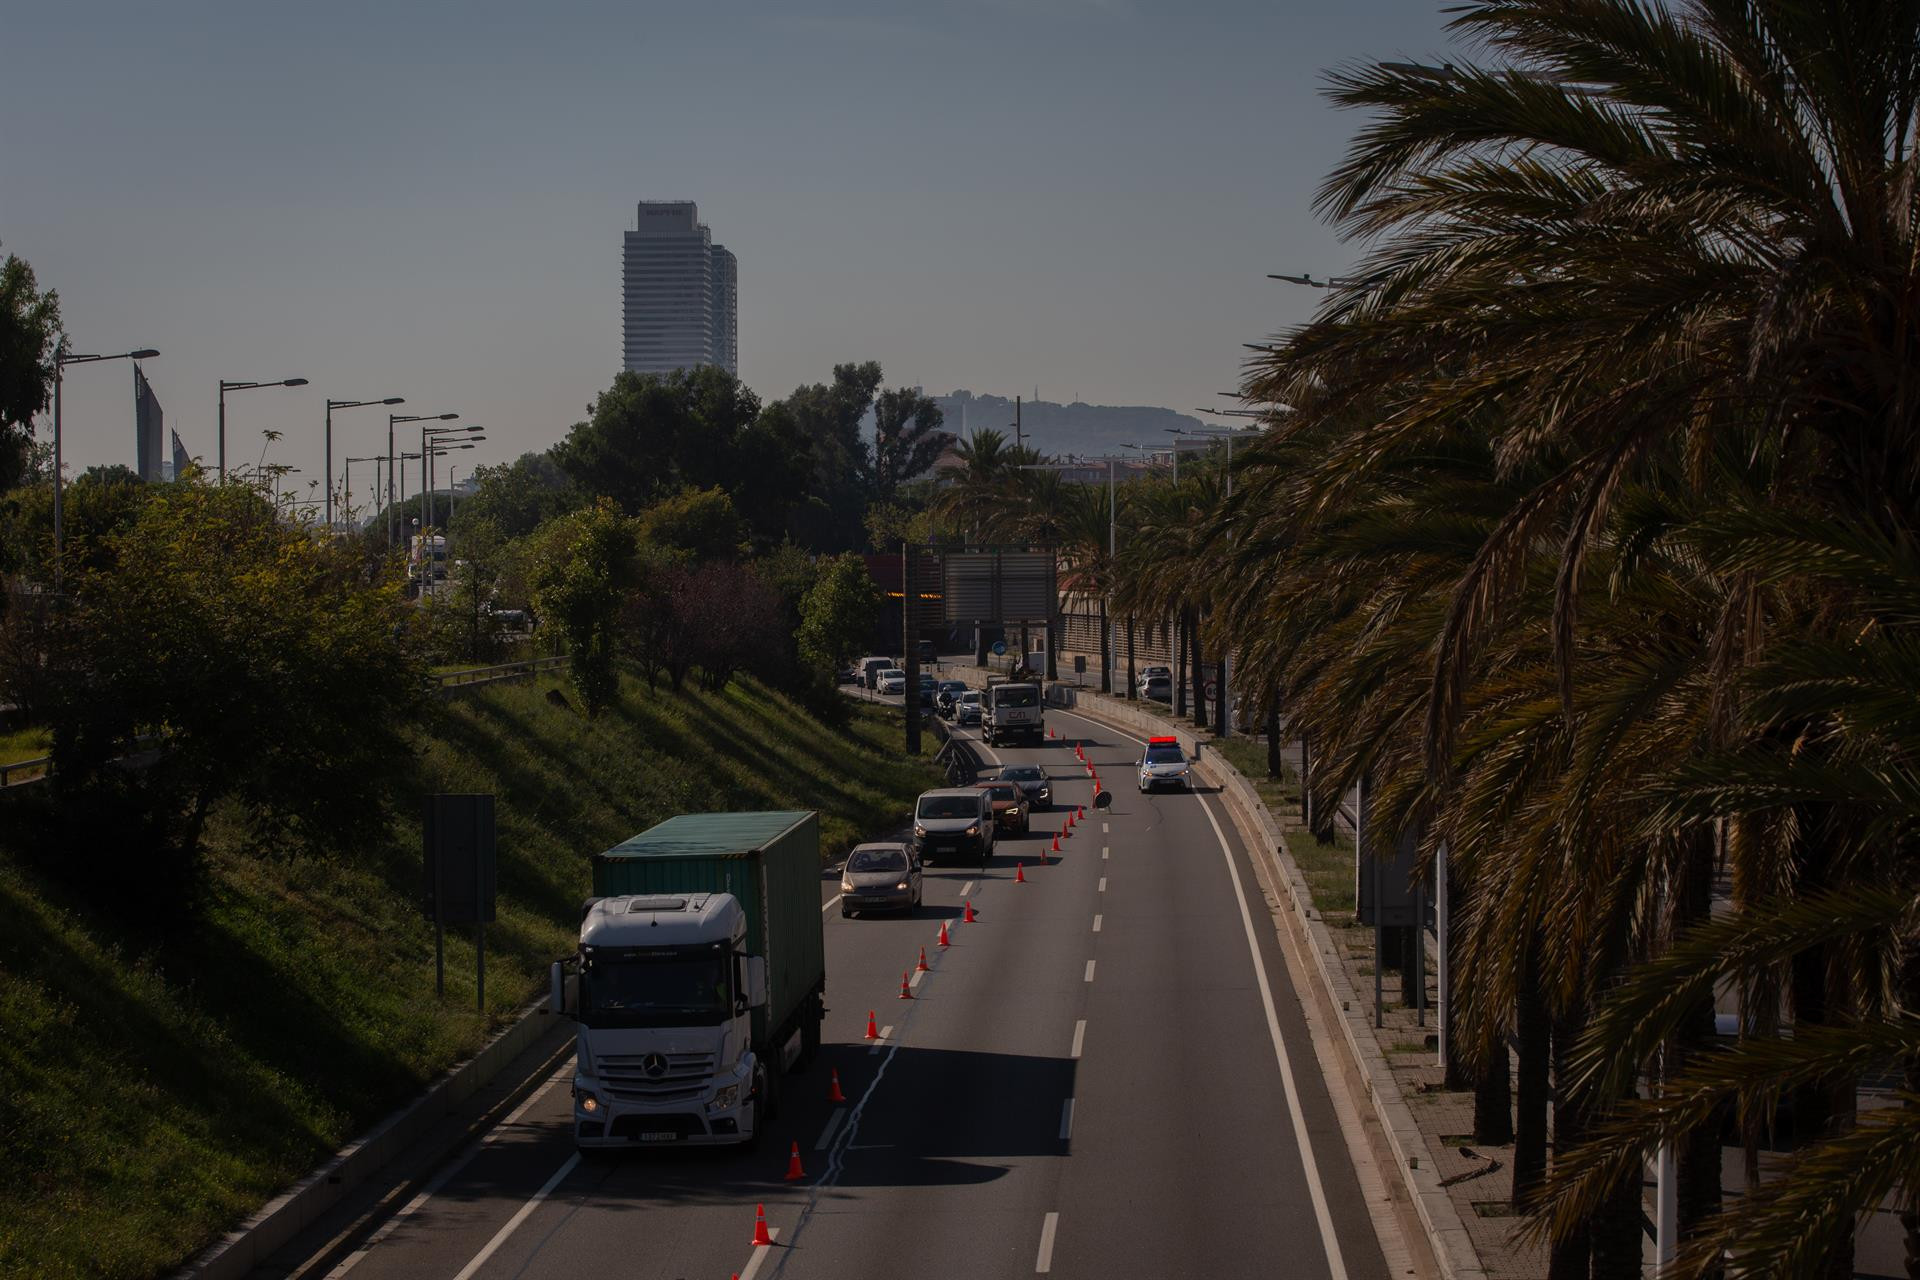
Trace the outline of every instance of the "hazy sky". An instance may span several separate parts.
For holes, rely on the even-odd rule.
[[[24,256],[60,298],[79,350],[162,349],[146,372],[190,451],[212,458],[217,380],[307,376],[312,386],[229,397],[229,461],[259,457],[264,427],[287,433],[269,456],[319,478],[322,400],[407,396],[406,412],[460,411],[491,436],[460,462],[502,460],[557,440],[619,368],[621,235],[641,198],[696,200],[716,239],[739,255],[741,376],[766,399],[827,376],[835,361],[879,359],[892,384],[1194,409],[1235,385],[1246,343],[1305,318],[1317,294],[1263,278],[1268,271],[1339,270],[1354,252],[1315,220],[1310,197],[1359,121],[1322,101],[1321,72],[1357,58],[1428,58],[1446,51],[1439,0],[1245,4],[1109,0],[951,0],[944,3],[185,3],[0,0],[6,76],[0,130],[0,249]],[[69,466],[133,461],[131,375],[123,363],[69,371],[66,426]],[[383,450],[385,419],[364,409],[336,417],[335,459]]]

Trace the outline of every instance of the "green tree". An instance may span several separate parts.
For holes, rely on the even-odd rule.
[[[528,535],[546,521],[577,508],[582,502],[577,486],[549,453],[527,452],[509,464],[477,467],[473,473],[476,490],[460,502],[449,524],[454,537],[462,536],[466,520],[487,520],[501,538],[510,540]],[[375,524],[384,537],[385,520],[377,518]]]
[[[32,269],[24,260],[10,254],[0,266],[0,494],[12,488],[22,478],[34,416],[49,404],[54,369],[54,352],[63,335],[57,294],[51,290],[41,292]]]
[[[205,822],[217,803],[232,802],[266,855],[346,847],[385,828],[385,803],[407,766],[406,725],[422,704],[421,672],[399,640],[407,616],[394,590],[359,587],[350,554],[276,518],[259,495],[237,485],[182,484],[156,490],[127,525],[105,535],[106,555],[69,569],[69,607],[55,618],[44,671],[7,671],[7,684],[33,683],[32,702],[53,732],[53,797],[60,854],[81,878],[97,873],[120,894],[142,884],[178,887],[192,872]],[[139,752],[135,766],[116,763]]]
[[[860,555],[846,553],[822,562],[815,583],[801,602],[801,620],[798,638],[801,661],[816,673],[833,673],[869,644],[884,599]]]
[[[570,677],[589,717],[598,715],[617,695],[618,624],[624,597],[635,581],[637,537],[633,521],[622,514],[613,500],[604,497],[593,505],[551,521],[536,534],[532,573],[535,602],[544,624],[559,627],[571,655]]]
[[[657,501],[638,515],[636,525],[638,536],[652,546],[678,553],[697,562],[737,559],[748,550],[747,529],[728,493],[717,486],[709,489],[686,489]]]
[[[592,403],[589,420],[578,424],[551,450],[552,458],[584,494],[613,500],[624,512],[634,515],[664,496],[685,488],[724,486],[737,480],[750,460],[741,456],[740,441],[760,412],[759,400],[744,384],[721,368],[703,366],[659,375],[621,371],[609,389]]]
[[[835,365],[832,382],[799,387],[789,397],[768,405],[763,417],[766,429],[784,439],[804,441],[811,460],[805,501],[792,512],[792,539],[813,550],[836,552],[862,545],[862,521],[871,490],[872,458],[861,425],[878,392],[883,373],[876,362]]]
[[[955,444],[955,435],[942,429],[943,413],[935,402],[915,388],[897,388],[881,392],[874,401],[875,439],[872,468],[875,501],[890,502],[901,484],[928,474],[943,453]]]

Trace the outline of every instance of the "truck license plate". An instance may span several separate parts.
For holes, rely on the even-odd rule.
[[[671,1131],[654,1131],[650,1132],[643,1132],[639,1135],[642,1142],[669,1142],[678,1140],[678,1133]]]

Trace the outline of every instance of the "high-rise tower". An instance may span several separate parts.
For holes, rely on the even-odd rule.
[[[730,251],[712,243],[709,229],[699,222],[696,205],[689,201],[643,201],[638,204],[637,228],[624,234],[623,275],[623,367],[640,372],[661,372],[714,364],[737,375],[737,261]]]

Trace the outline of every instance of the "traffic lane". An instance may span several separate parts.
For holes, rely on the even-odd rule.
[[[1070,1035],[1085,1002],[1081,926],[1097,872],[1091,859],[1082,865],[1028,863],[1026,883],[1017,885],[1002,872],[981,882],[981,921],[958,929],[930,980],[921,987],[898,1048],[886,1056],[885,1079],[847,1139],[843,1179],[777,1252],[780,1276],[1031,1275],[1047,1207],[1057,1199],[1063,1102],[1074,1093]]]
[[[1310,1156],[1330,1228],[1349,1276],[1385,1277],[1386,1269],[1340,1128],[1311,1049],[1308,1029],[1263,895],[1243,844],[1206,793],[1139,793],[1131,771],[1142,743],[1095,722],[1071,716],[1098,744],[1088,752],[1106,771],[1125,769],[1124,784],[1113,788],[1114,859],[1120,860],[1105,896],[1114,900],[1098,937],[1119,989],[1094,988],[1095,1009],[1112,1013],[1089,1018],[1088,1044],[1103,1042],[1115,1022],[1122,1040],[1135,1043],[1148,1026],[1180,1026],[1179,1043],[1209,1045],[1221,1066],[1213,1074],[1166,1076],[1159,1085],[1176,1109],[1198,1097],[1181,1150],[1205,1149],[1209,1164],[1258,1170],[1267,1185],[1252,1201],[1239,1199],[1240,1178],[1230,1179],[1203,1201],[1265,1215],[1285,1205],[1290,1230],[1318,1245],[1323,1233],[1305,1164]],[[1075,1167],[1135,1174],[1105,1189],[1101,1194],[1153,1199],[1189,1189],[1153,1178],[1179,1136],[1177,1124],[1159,1135],[1157,1159],[1135,1161],[1104,1159]],[[1108,1092],[1115,1108],[1138,1096],[1138,1074],[1106,1076],[1113,1054],[1090,1052],[1082,1071],[1083,1089]],[[1264,972],[1300,1115],[1296,1127],[1249,945],[1249,927]],[[1256,1255],[1228,1250],[1215,1259],[1223,1274],[1241,1274],[1258,1264]],[[1076,1217],[1062,1214],[1060,1249],[1081,1247]],[[1245,1238],[1238,1227],[1221,1242]],[[1227,1230],[1229,1213],[1211,1229]],[[1101,1250],[1108,1236],[1086,1244]],[[1248,1144],[1254,1133],[1271,1142]],[[1164,1113],[1146,1122],[1165,1125]]]

